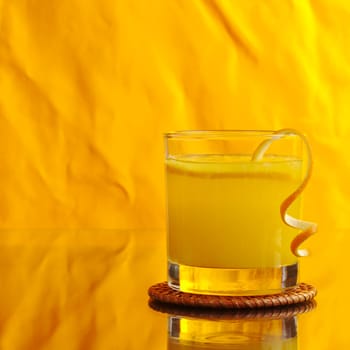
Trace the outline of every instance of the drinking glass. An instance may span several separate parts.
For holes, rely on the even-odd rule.
[[[315,224],[300,220],[301,206],[301,192],[304,188],[310,175],[312,162],[310,148],[304,135],[293,129],[284,129],[277,131],[233,130],[219,131],[180,131],[166,134],[167,227],[168,283],[171,288],[185,292],[218,295],[262,295],[277,293],[297,285],[298,281],[298,257],[307,253],[298,246],[316,230]]]

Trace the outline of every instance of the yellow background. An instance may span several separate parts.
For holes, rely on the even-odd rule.
[[[75,0],[0,0],[0,228],[74,228],[161,229],[165,227],[165,210],[162,133],[177,129],[275,129],[293,127],[307,134],[314,153],[314,173],[305,194],[304,218],[319,223],[319,233],[307,243],[313,255],[302,263],[302,277],[310,282],[315,281],[325,287],[334,279],[346,287],[350,284],[344,280],[347,249],[350,244],[350,224],[349,188],[350,162],[347,152],[350,146],[350,44],[350,6],[346,0],[290,1],[251,1]],[[345,314],[338,311],[337,317],[346,321]],[[27,264],[31,257],[23,257],[23,263]]]

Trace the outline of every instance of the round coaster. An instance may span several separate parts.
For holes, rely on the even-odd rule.
[[[288,319],[304,313],[312,311],[317,305],[316,301],[312,300],[307,302],[290,305],[249,309],[245,308],[241,309],[217,309],[198,307],[189,307],[173,304],[169,304],[149,299],[149,306],[155,311],[172,315],[211,320],[232,320],[255,319]]]
[[[162,282],[154,285],[149,288],[148,293],[151,300],[159,302],[184,306],[219,309],[246,309],[265,308],[288,305],[303,303],[311,300],[316,296],[317,292],[316,288],[311,285],[304,283],[300,284],[296,287],[277,294],[257,296],[230,296],[206,295],[187,293],[176,291],[170,288],[166,282]]]

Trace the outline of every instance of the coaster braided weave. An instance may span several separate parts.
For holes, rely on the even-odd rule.
[[[293,305],[310,301],[316,296],[317,292],[316,288],[311,285],[305,283],[301,283],[295,287],[280,293],[271,295],[247,296],[232,296],[206,295],[187,293],[176,291],[170,288],[166,282],[162,282],[149,287],[148,294],[151,300],[164,303],[190,307],[220,309],[248,309],[265,308],[278,307],[286,305]]]

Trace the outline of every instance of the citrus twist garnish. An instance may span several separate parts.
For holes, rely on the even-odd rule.
[[[306,249],[301,249],[300,246],[304,241],[317,232],[317,224],[292,217],[287,212],[288,209],[305,188],[310,178],[312,169],[312,156],[310,146],[305,136],[298,131],[293,129],[282,129],[275,132],[271,138],[264,141],[259,145],[253,154],[252,161],[258,161],[262,159],[265,153],[272,143],[273,142],[280,139],[285,136],[292,135],[296,135],[300,137],[304,143],[306,147],[308,162],[305,176],[300,185],[296,190],[283,201],[280,207],[280,214],[282,219],[285,224],[291,227],[302,231],[295,237],[291,243],[291,250],[296,257],[303,257],[309,254]]]

